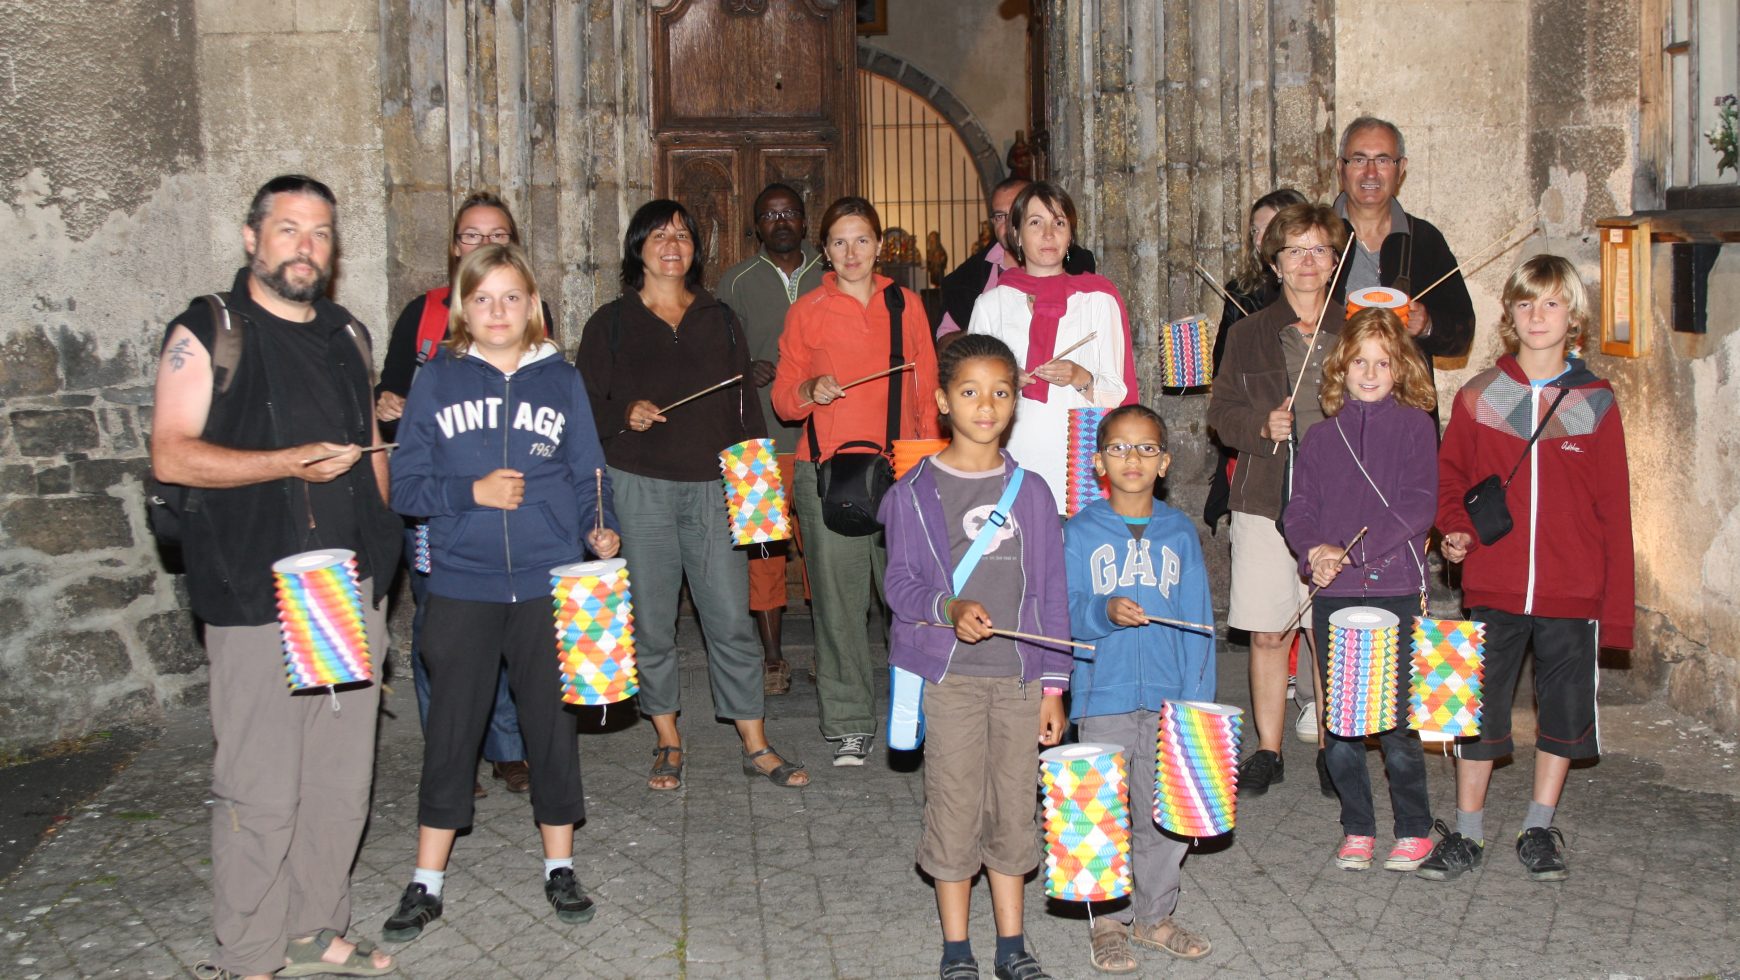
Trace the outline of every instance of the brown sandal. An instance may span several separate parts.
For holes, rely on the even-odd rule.
[[[781,661],[764,664],[764,695],[775,696],[784,695],[790,692],[792,682],[790,665],[788,661]]]
[[[1156,923],[1146,925],[1138,924],[1132,927],[1130,940],[1145,947],[1166,952],[1181,959],[1194,960],[1207,956],[1213,948],[1210,940],[1191,931],[1169,917]]]
[[[648,788],[655,791],[674,791],[682,788],[685,757],[683,747],[679,746],[659,746],[655,748],[654,763],[649,774]],[[653,785],[653,781],[662,778],[675,778],[675,784],[668,786]],[[672,755],[679,756],[678,760],[674,765],[669,761]]]
[[[801,784],[793,781],[805,768],[804,763],[787,760],[770,745],[754,753],[744,752],[742,765],[744,774],[748,776],[764,776],[778,786],[789,788],[800,788],[808,784],[808,776],[804,773],[804,780]],[[770,755],[779,760],[780,764],[770,769],[762,769],[755,760]]]
[[[1138,970],[1139,964],[1130,950],[1128,926],[1115,920],[1100,918],[1094,922],[1091,933],[1090,964],[1099,972],[1110,974],[1126,974]]]

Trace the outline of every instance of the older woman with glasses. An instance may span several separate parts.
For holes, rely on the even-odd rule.
[[[1345,225],[1328,206],[1303,204],[1281,208],[1266,228],[1259,256],[1280,280],[1280,296],[1266,308],[1233,325],[1209,407],[1208,420],[1222,442],[1239,453],[1229,501],[1233,514],[1230,534],[1233,571],[1228,625],[1251,633],[1250,688],[1260,747],[1240,765],[1240,795],[1260,796],[1285,773],[1280,753],[1284,731],[1288,654],[1298,625],[1293,614],[1307,596],[1307,587],[1276,523],[1282,516],[1292,453],[1306,430],[1324,417],[1318,398],[1323,362],[1341,331],[1345,314],[1329,295],[1337,260],[1346,241]],[[1324,770],[1321,748],[1317,760],[1321,780]]]

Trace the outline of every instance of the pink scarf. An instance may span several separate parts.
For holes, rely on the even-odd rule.
[[[1091,273],[1036,277],[1019,268],[1001,272],[998,285],[1013,288],[1033,298],[1027,349],[1029,365],[1024,372],[1029,374],[1054,358],[1059,322],[1066,311],[1069,298],[1078,293],[1102,292],[1111,295],[1117,303],[1120,319],[1119,326],[1124,355],[1123,376],[1126,393],[1123,405],[1137,402],[1137,386],[1131,338],[1126,311],[1116,287],[1105,277]],[[1037,379],[1022,390],[1023,397],[1039,402],[1047,402],[1051,383]],[[1092,366],[1083,364],[1091,373]]]

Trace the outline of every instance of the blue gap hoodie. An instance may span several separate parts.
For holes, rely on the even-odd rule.
[[[429,518],[431,558],[430,592],[444,597],[489,602],[515,602],[548,595],[551,568],[584,558],[584,536],[595,526],[597,493],[594,472],[606,466],[580,373],[547,341],[524,355],[514,373],[506,374],[473,352],[458,358],[444,348],[415,376],[398,430],[399,447],[392,458],[392,507],[405,516]],[[526,495],[517,509],[506,511],[479,505],[473,497],[474,481],[501,467],[524,473]],[[604,470],[604,524],[614,530],[618,527],[611,505],[609,475]]]
[[[1215,637],[1159,623],[1134,628],[1117,626],[1107,617],[1106,602],[1115,595],[1132,599],[1149,615],[1213,625],[1213,613],[1206,569],[1194,524],[1180,511],[1157,500],[1143,538],[1135,539],[1108,499],[1098,499],[1071,518],[1064,528],[1070,623],[1076,640],[1095,644],[1096,651],[1078,651],[1072,678],[1071,718],[1124,714],[1140,709],[1159,711],[1163,700],[1213,700],[1216,690]]]

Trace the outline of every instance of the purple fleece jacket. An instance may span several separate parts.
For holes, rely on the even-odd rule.
[[[1309,577],[1309,550],[1320,544],[1344,545],[1363,527],[1370,528],[1352,553],[1353,563],[1319,594],[1338,597],[1407,595],[1422,590],[1425,542],[1435,516],[1437,485],[1437,431],[1428,413],[1401,404],[1391,395],[1374,404],[1348,398],[1338,414],[1311,428],[1303,439],[1295,465],[1293,491],[1283,517],[1286,540],[1298,559],[1301,572]],[[1383,493],[1383,498],[1362,475],[1350,448]]]
[[[942,607],[954,595],[948,525],[928,457],[913,467],[885,496],[878,511],[886,533],[888,558],[883,593],[894,615],[889,662],[937,683],[943,679],[959,641],[952,629],[917,625],[921,622],[947,623]],[[1016,497],[1012,516],[1021,531],[1023,586],[1018,625],[998,623],[999,628],[1063,638],[1070,636],[1062,528],[1055,502],[1045,480],[1029,470]],[[1067,688],[1073,664],[1070,649],[1017,640],[1016,647],[1021,661],[1023,682],[1042,680],[1047,687]],[[1003,451],[1005,480],[1017,468],[1012,456]]]

